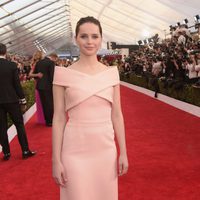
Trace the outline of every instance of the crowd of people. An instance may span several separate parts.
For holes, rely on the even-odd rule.
[[[40,58],[40,56],[44,56],[42,52],[43,51],[38,50],[31,56],[26,56],[15,54],[7,54],[7,58],[8,60],[16,63],[17,65],[18,70],[19,74],[20,81],[24,82],[28,80],[31,80],[33,77],[30,76],[30,73],[32,69],[34,64],[37,60],[37,59],[41,59]],[[72,60],[71,59],[63,58],[59,58],[57,55],[56,63],[55,61],[56,66],[66,67],[72,64]],[[38,56],[39,58],[37,58]]]
[[[165,87],[170,87],[174,86],[176,90],[177,89],[181,89],[185,84],[190,84],[194,87],[199,88],[200,86],[200,44],[199,37],[191,35],[188,29],[183,27],[172,28],[171,37],[163,40],[160,39],[158,33],[153,37],[151,41],[139,46],[139,50],[136,50],[130,53],[129,56],[124,57],[119,55],[102,56],[98,56],[98,60],[104,64],[108,66],[117,65],[119,70],[121,74],[128,76],[132,73],[138,76],[142,76],[146,78],[155,89],[155,96],[156,98],[159,91],[158,79],[163,81]],[[32,57],[28,57],[16,55],[12,55],[8,56],[8,59],[17,63],[20,81],[25,81],[37,78],[38,77],[34,77],[33,70],[35,64],[38,60],[42,59],[43,56],[41,51],[36,51]],[[56,57],[56,60],[54,59],[55,66],[66,67],[70,66],[73,62],[73,60],[63,58]],[[37,113],[42,113],[42,109],[40,105],[40,100],[37,100],[39,95],[35,94],[38,108],[39,112]],[[38,114],[38,121],[44,122],[43,114]]]
[[[133,52],[126,58],[125,62],[121,64],[122,69],[122,73],[129,75],[131,72],[139,76],[144,76],[149,80],[155,78],[152,84],[155,84],[155,80],[160,79],[165,82],[165,87],[174,85],[177,89],[182,87],[185,84],[190,84],[194,87],[200,87],[200,42],[198,37],[193,36],[184,28],[180,28],[175,31],[169,39],[162,40],[160,43],[157,35],[157,39],[150,43],[144,45],[140,45],[139,50]]]
[[[190,84],[194,87],[200,87],[200,43],[198,39],[194,37],[183,29],[179,28],[179,31],[175,30],[172,34],[171,38],[160,41],[160,40],[157,34],[154,36],[152,42],[148,43],[139,46],[139,50],[130,53],[129,56],[124,57],[119,55],[111,56],[98,56],[99,61],[108,66],[117,65],[120,72],[121,73],[128,76],[132,73],[144,77],[152,84],[155,89],[155,97],[157,97],[157,92],[159,92],[158,79],[162,80],[165,84],[165,87],[171,87],[173,86],[178,89],[182,88],[186,84]],[[32,57],[28,57],[16,55],[12,55],[8,56],[8,59],[17,63],[20,81],[25,81],[37,78],[32,73],[35,63],[39,60],[44,56],[41,51],[36,51]],[[62,59],[56,56],[56,60],[54,60],[56,66],[65,67],[70,66],[73,62],[73,60],[67,59]],[[39,113],[42,113],[42,109],[40,105],[40,100],[38,100],[38,94],[35,94],[37,104]],[[38,122],[44,123],[44,119],[43,114],[38,114]]]

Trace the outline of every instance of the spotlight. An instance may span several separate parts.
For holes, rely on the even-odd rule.
[[[195,17],[194,15],[194,19],[197,23],[200,18],[199,14],[198,16],[197,14]]]
[[[184,19],[183,22],[185,24],[187,24],[189,22],[188,19]]]

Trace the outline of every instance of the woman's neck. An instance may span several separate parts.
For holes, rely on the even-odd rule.
[[[84,66],[93,68],[94,67],[99,63],[96,55],[94,56],[86,56],[88,57],[84,56],[80,56],[80,58],[78,62],[82,65],[84,65]]]

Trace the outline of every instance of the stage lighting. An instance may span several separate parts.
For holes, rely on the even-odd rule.
[[[183,22],[185,24],[187,24],[189,22],[188,19],[184,19]]]
[[[116,42],[111,42],[111,48],[112,50],[116,49]]]
[[[198,15],[194,16],[195,23],[196,21],[197,23],[200,18],[200,16]]]
[[[116,49],[116,43],[114,42],[107,42],[107,49],[112,49],[112,50]]]

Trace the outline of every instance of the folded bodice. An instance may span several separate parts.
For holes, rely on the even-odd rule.
[[[119,76],[117,67],[109,67],[105,70],[94,75],[89,75],[85,73],[77,71],[73,69],[61,67],[55,67],[54,79],[53,84],[58,85],[65,87],[65,107],[68,114],[71,119],[81,120],[86,121],[97,120],[101,121],[110,119],[111,115],[111,108],[113,100],[113,86],[119,84]]]

